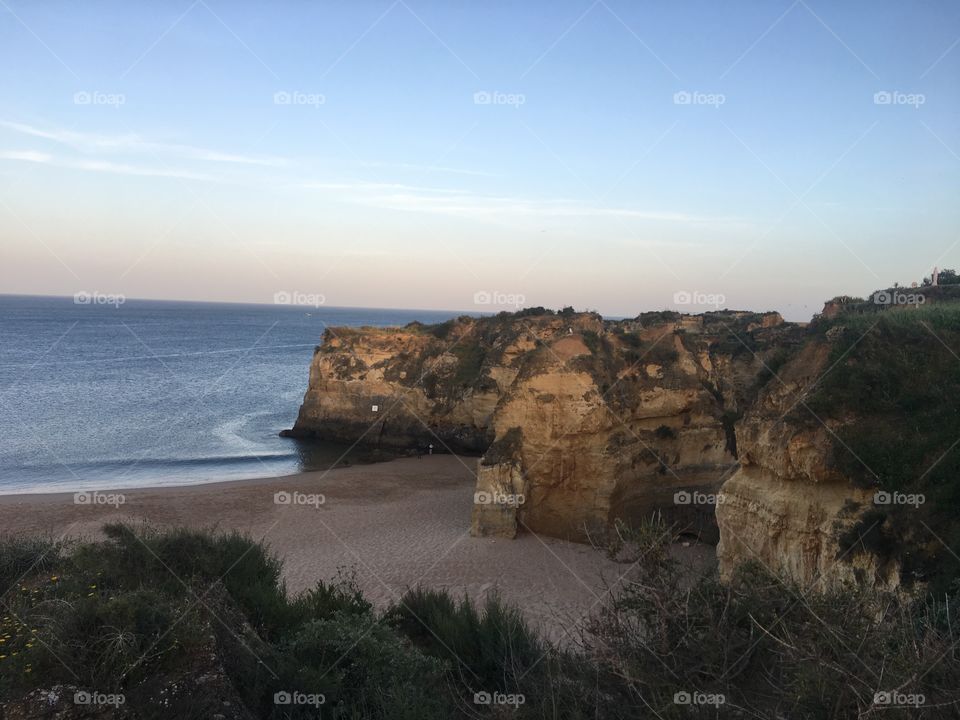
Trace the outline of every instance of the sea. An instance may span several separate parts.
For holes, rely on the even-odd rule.
[[[93,296],[83,298],[0,296],[0,494],[168,486],[281,475],[329,467],[339,459],[351,457],[348,447],[279,437],[279,432],[293,425],[307,385],[311,358],[327,326],[396,326],[415,321],[440,322],[463,313],[438,311],[156,301]]]

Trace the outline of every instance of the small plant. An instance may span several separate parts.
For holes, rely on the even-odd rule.
[[[676,438],[676,433],[672,428],[666,425],[660,425],[653,431],[656,438],[663,440],[671,440]]]

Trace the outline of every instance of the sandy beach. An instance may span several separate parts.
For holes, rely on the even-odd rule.
[[[340,568],[354,571],[365,594],[381,608],[398,598],[407,588],[419,584],[480,598],[492,590],[521,608],[531,622],[559,641],[608,596],[606,592],[629,568],[613,562],[589,546],[526,533],[513,540],[470,537],[469,529],[474,487],[473,458],[437,455],[272,478],[188,486],[107,491],[95,501],[77,505],[73,493],[61,493],[0,496],[0,528],[9,533],[27,533],[76,538],[97,538],[103,524],[117,521],[240,530],[266,542],[283,558],[287,588],[296,593],[335,576]],[[701,546],[681,550],[691,563],[701,567],[712,562],[713,547]],[[122,504],[105,504],[111,494],[122,494]]]

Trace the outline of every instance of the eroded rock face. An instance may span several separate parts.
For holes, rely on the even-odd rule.
[[[877,570],[867,556],[847,556],[839,541],[872,502],[873,492],[857,488],[836,468],[833,459],[835,450],[834,435],[839,423],[834,418],[817,416],[804,405],[809,393],[828,368],[830,345],[826,340],[814,339],[806,344],[761,391],[756,402],[736,426],[740,467],[723,485],[716,513],[720,536],[717,552],[722,576],[728,576],[737,565],[751,560],[794,580],[802,586],[821,587],[857,577],[877,577]],[[897,585],[896,576],[880,579],[886,584]]]
[[[435,326],[412,325],[397,329],[330,329],[312,362],[310,385],[293,432],[412,451],[433,443],[437,449],[478,455],[476,501],[471,526],[473,534],[511,537],[524,529],[581,541],[603,533],[618,519],[635,521],[657,513],[683,531],[717,544],[721,573],[727,577],[736,565],[753,560],[810,588],[849,580],[895,588],[936,578],[956,555],[940,537],[953,537],[959,462],[952,454],[960,421],[951,400],[960,386],[953,351],[943,337],[957,341],[960,331],[952,310],[917,316],[853,298],[832,301],[810,327],[784,323],[778,315],[728,312],[702,314],[646,313],[631,320],[605,321],[596,314],[529,311],[479,319],[466,317]]]
[[[512,538],[516,536],[518,525],[518,512],[529,494],[529,488],[522,471],[520,463],[511,461],[488,464],[478,461],[477,480],[471,524],[471,534]]]
[[[605,321],[596,314],[512,314],[480,319],[466,317],[437,326],[410,325],[401,329],[330,329],[312,362],[309,389],[292,433],[411,450],[430,444],[452,451],[479,454],[477,496],[471,531],[510,537],[522,528],[579,541],[604,530],[616,518],[635,519],[659,512],[691,533],[713,541],[718,537],[711,499],[737,466],[737,447],[734,422],[754,400],[763,368],[762,359],[803,333],[774,314],[722,312],[696,316],[652,312],[627,321]]]

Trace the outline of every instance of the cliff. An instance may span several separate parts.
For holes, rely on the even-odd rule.
[[[901,309],[847,298],[831,304],[809,327],[783,322],[779,315],[727,311],[694,315],[648,312],[630,320],[608,321],[595,314],[530,310],[484,318],[462,317],[433,327],[414,323],[402,328],[330,328],[316,352],[310,370],[310,384],[291,436],[333,439],[404,452],[438,451],[478,456],[472,533],[510,537],[525,529],[579,541],[606,531],[615,520],[634,522],[658,512],[679,531],[717,544],[722,575],[744,561],[755,561],[807,585],[850,579],[889,587],[934,579],[953,564],[951,543],[960,544],[960,524],[953,510],[960,502],[960,452],[952,453],[960,436],[960,411],[949,400],[960,388],[960,304],[946,303]]]
[[[955,509],[960,505],[960,417],[955,399],[960,390],[960,304],[947,301],[954,288],[944,288],[928,306],[895,308],[872,302],[828,303],[825,314],[814,322],[801,349],[783,364],[736,427],[741,466],[723,486],[724,501],[717,509],[720,538],[718,557],[724,576],[744,561],[754,560],[807,586],[825,586],[848,581],[891,588],[925,584],[946,584],[960,572],[960,520]]]
[[[473,533],[512,536],[521,528],[582,540],[618,519],[638,519],[659,510],[686,531],[715,542],[717,535],[712,502],[724,479],[736,468],[737,452],[733,423],[752,402],[768,355],[800,340],[803,329],[783,322],[779,315],[729,312],[684,317],[677,313],[648,313],[631,320],[606,321],[596,314],[529,311],[483,318],[463,317],[438,326],[409,325],[403,328],[329,328],[312,361],[309,387],[291,435],[317,437],[412,451],[433,444],[438,451],[479,454]]]
[[[872,502],[872,492],[852,486],[847,477],[835,468],[833,436],[839,424],[831,417],[814,417],[805,404],[807,396],[829,367],[830,349],[828,342],[810,341],[780,369],[736,428],[740,449],[740,466],[722,488],[723,501],[716,510],[720,536],[717,552],[722,575],[727,575],[742,562],[754,560],[805,585],[849,577],[851,564],[837,561],[840,536],[855,524],[858,509]]]

